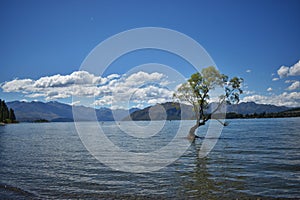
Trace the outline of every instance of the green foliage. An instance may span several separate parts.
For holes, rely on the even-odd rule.
[[[14,112],[14,110],[10,108],[9,110],[4,100],[2,101],[0,98],[0,122],[7,123],[13,123],[17,122],[16,119]]]
[[[39,119],[32,122],[37,123],[45,123],[50,122],[48,120],[44,119]]]
[[[16,121],[16,119],[14,111],[11,107],[9,110],[9,118],[12,122]]]
[[[12,120],[8,118],[3,121],[3,122],[9,124],[7,123],[12,123]]]
[[[234,77],[226,84],[225,88],[226,96],[227,103],[231,104],[234,103],[238,103],[239,101],[239,97],[243,92],[241,88],[241,83],[242,85],[243,80],[242,78]]]
[[[239,102],[239,98],[242,93],[241,87],[243,80],[242,78],[234,77],[229,80],[227,75],[221,74],[215,67],[212,66],[205,68],[200,72],[191,75],[187,82],[181,85],[178,89],[176,93],[174,93],[173,97],[181,101],[190,103],[193,107],[197,121],[197,126],[203,125],[209,119],[212,114],[219,110],[222,104],[226,102],[232,104]],[[209,96],[211,91],[219,87],[224,88],[224,94],[219,97],[218,107],[210,113],[205,113],[204,111],[207,107],[209,102],[210,96]]]

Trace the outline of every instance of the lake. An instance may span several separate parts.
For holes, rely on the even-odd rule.
[[[285,118],[283,119],[243,119],[227,120],[231,123],[224,128],[212,151],[204,158],[199,158],[198,153],[204,138],[204,133],[207,127],[202,127],[197,131],[201,137],[187,148],[180,157],[164,167],[155,171],[134,173],[113,169],[107,164],[103,164],[93,156],[84,146],[76,130],[74,123],[30,123],[12,124],[0,127],[0,199],[95,199],[100,198],[109,199],[219,199],[248,198],[252,199],[261,198],[300,198],[300,118]],[[154,151],[170,144],[178,127],[181,123],[187,126],[193,125],[194,121],[167,121],[159,133],[153,136],[137,139],[124,133],[124,129],[130,129],[134,122],[106,122],[100,124],[108,138],[122,150],[133,154]],[[87,133],[94,132],[88,127],[94,127],[96,123],[90,122],[81,122]],[[143,126],[150,122],[135,122],[137,124]],[[117,163],[122,158],[110,157]],[[120,127],[118,123],[122,123],[122,131]],[[130,167],[136,164],[132,161]],[[109,159],[105,155],[101,158]]]

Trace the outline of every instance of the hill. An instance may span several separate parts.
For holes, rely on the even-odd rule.
[[[129,120],[130,118],[133,120],[151,120],[161,120],[162,116],[166,114],[165,119],[169,120],[190,119],[194,118],[192,107],[187,105],[183,105],[187,112],[181,119],[181,111],[180,107],[178,103],[173,103],[169,102],[167,103],[159,104],[152,106],[146,108],[132,113],[123,120]],[[240,118],[246,115],[257,116],[257,114],[266,113],[264,114],[279,113],[284,112],[290,109],[290,108],[282,106],[269,105],[263,104],[257,104],[253,102],[244,102],[239,104],[233,105],[227,105],[227,113],[230,113],[229,118]],[[163,107],[164,109],[160,109],[156,109],[159,107]],[[287,114],[283,114],[280,116],[288,116]],[[209,107],[213,106],[211,104]]]
[[[166,102],[168,103],[156,104],[157,105],[147,107],[141,110],[136,110],[138,111],[133,112],[128,116],[123,119],[124,121],[131,120],[137,120],[135,121],[141,120],[139,121],[146,120],[175,120],[186,119],[186,120],[195,118],[194,117],[194,113],[193,115],[192,107],[187,105],[181,105],[181,108],[179,104],[180,103]],[[182,113],[182,109],[183,109],[187,112]]]

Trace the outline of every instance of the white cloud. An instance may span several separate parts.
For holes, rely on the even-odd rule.
[[[148,100],[148,102],[147,103],[152,105],[166,102],[167,101],[163,98],[158,98],[156,99],[152,99]]]
[[[269,92],[273,91],[274,90],[270,87],[266,90]]]
[[[279,95],[272,95],[268,96],[260,95],[255,95],[247,96],[242,99],[242,102],[251,102],[249,101],[255,102],[261,104],[271,104],[279,106],[280,106],[299,107],[300,103],[300,92],[293,92],[291,93],[285,92]]]
[[[280,79],[276,77],[277,78],[273,78],[272,81],[278,81]]]
[[[244,89],[243,94],[248,95],[254,94],[255,92],[256,91],[245,90]]]
[[[281,66],[278,70],[277,72],[280,77],[281,78],[282,78],[290,76],[299,76],[300,74],[300,59],[297,63],[290,67],[285,66]]]
[[[280,77],[280,78],[287,77],[289,72],[289,67],[283,66],[281,66],[277,72]]]
[[[117,106],[118,104],[122,105],[128,101],[133,101],[137,105],[148,103],[152,104],[157,102],[161,103],[169,100],[172,98],[173,92],[165,87],[168,83],[167,76],[161,73],[153,72],[155,73],[149,73],[141,71],[132,74],[126,75],[111,74],[106,77],[99,77],[85,71],[76,71],[68,75],[60,75],[60,74],[42,77],[37,80],[27,79],[17,79],[4,83],[0,86],[4,92],[19,92],[25,94],[25,97],[34,98],[43,98],[47,101],[71,97],[71,96],[82,97],[95,97],[94,105],[104,106],[107,105]]]
[[[296,81],[294,82],[286,89],[288,90],[292,91],[290,90],[295,90],[299,88],[300,88],[300,81]]]
[[[113,102],[113,97],[111,96],[105,96],[100,99],[96,100],[95,99],[94,105],[98,106],[103,105],[111,105]]]
[[[290,66],[289,75],[292,76],[299,76],[300,74],[300,59],[298,62],[291,67]]]
[[[248,73],[250,73],[252,71],[249,69],[245,71]]]
[[[173,92],[167,88],[165,88],[165,82],[166,76],[162,74],[156,72],[151,74],[144,72],[138,72],[128,76],[124,76],[117,81],[113,81],[106,86],[102,86],[109,92],[105,95],[96,101],[96,105],[110,105],[115,106],[121,102],[129,101],[133,102],[137,105],[141,105],[145,103],[151,104],[155,104],[157,102],[166,102],[172,98]]]
[[[40,88],[55,87],[65,87],[71,85],[78,85],[97,84],[104,84],[107,82],[108,78],[106,78],[98,77],[85,71],[76,71],[69,75],[59,75],[61,74],[56,75],[43,77],[38,80],[34,82],[34,87]]]
[[[120,75],[118,74],[110,74],[112,75],[108,75],[107,78],[110,80],[120,78]]]
[[[125,85],[129,87],[131,87],[133,86],[145,84],[147,82],[155,82],[159,81],[165,77],[166,76],[160,73],[155,72],[150,74],[142,71],[135,73],[130,75],[129,77],[125,78],[124,86]]]
[[[34,81],[30,79],[24,79],[18,80],[20,79],[14,79],[14,80],[7,82],[3,83],[2,86],[1,86],[4,92],[21,92],[25,91],[30,90],[34,87],[33,86]]]
[[[26,97],[33,98],[45,97],[45,95],[41,93],[34,93],[26,95]],[[38,100],[37,99],[37,101],[38,101]]]

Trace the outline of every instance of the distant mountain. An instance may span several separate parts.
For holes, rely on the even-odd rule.
[[[194,117],[193,110],[191,106],[185,105],[181,105],[187,112],[181,117],[181,111],[179,103],[175,103],[167,102],[169,103],[158,104],[154,106],[151,106],[141,110],[135,111],[128,116],[123,120],[129,120],[130,118],[133,120],[151,120],[161,120],[166,112],[167,116],[163,119],[171,120],[188,119],[193,119]],[[244,102],[239,104],[233,105],[227,105],[227,113],[235,113],[243,115],[247,114],[251,114],[258,113],[256,114],[265,113],[277,113],[286,111],[290,109],[290,108],[282,106],[269,105],[263,104],[257,104],[253,102],[249,102],[245,103]],[[160,108],[163,106],[164,110]],[[211,107],[212,105],[208,106]]]
[[[266,104],[257,104],[253,102],[243,102],[239,104],[231,105],[227,106],[227,112],[233,112],[239,114],[251,114],[258,113],[256,114],[265,113],[273,113],[282,112],[287,110],[291,108],[283,106],[268,105]]]
[[[45,119],[49,121],[58,122],[66,122],[73,121],[73,114],[71,105],[61,103],[54,101],[43,103],[45,102],[35,102],[37,101],[27,102],[14,101],[12,102],[8,102],[7,105],[10,108],[14,109],[17,120],[21,122],[30,122],[41,119]],[[93,116],[94,116],[96,112],[97,121],[107,121],[120,120],[127,116],[130,114],[130,113],[140,109],[134,108],[127,110],[120,109],[112,110],[108,108],[104,108],[96,109],[88,107],[82,106],[76,106],[74,107],[80,114],[78,120],[83,121],[89,121],[94,120]]]

